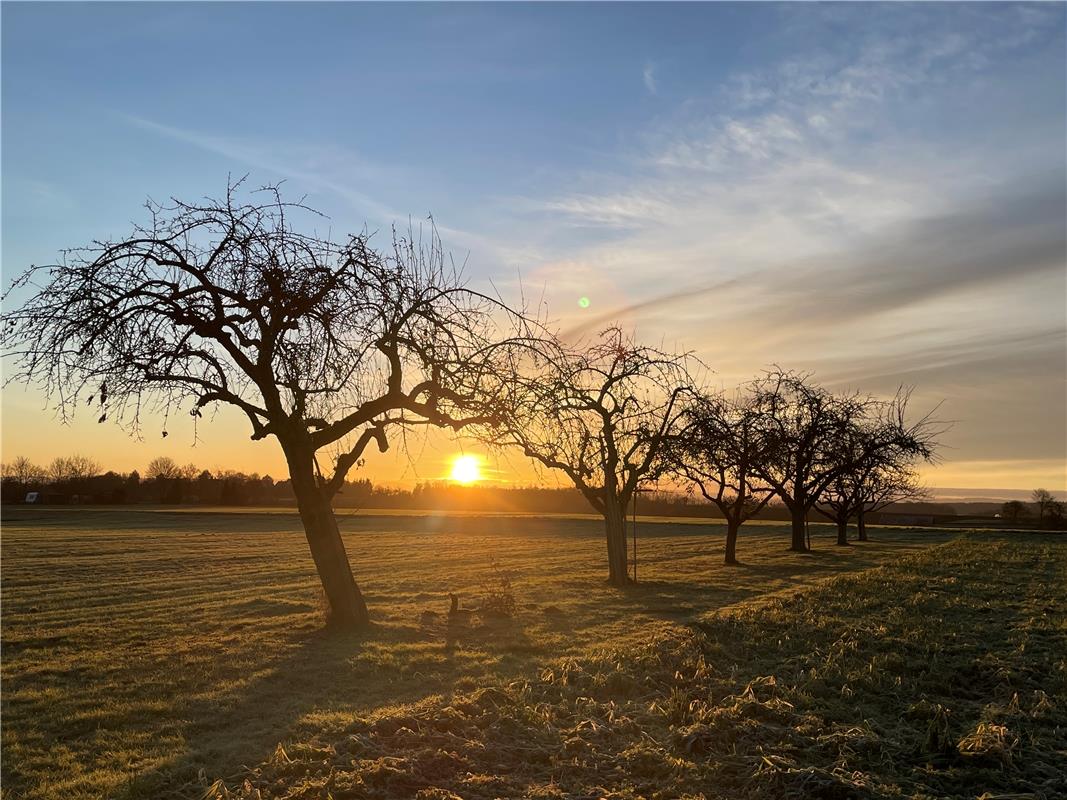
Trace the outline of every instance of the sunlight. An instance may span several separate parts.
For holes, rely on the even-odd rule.
[[[464,485],[469,485],[481,479],[481,474],[479,458],[473,455],[458,455],[453,461],[450,476],[451,480]]]

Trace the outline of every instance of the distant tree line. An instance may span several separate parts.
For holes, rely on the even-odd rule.
[[[1064,502],[1056,499],[1052,493],[1042,487],[1032,491],[1030,504],[1015,500],[1006,502],[1002,505],[1000,516],[1007,521],[1014,524],[1035,524],[1039,527],[1045,527],[1053,529],[1063,529],[1067,523],[1067,507]]]
[[[77,455],[57,458],[44,467],[21,455],[0,466],[0,495],[4,504],[23,504],[30,493],[36,493],[38,504],[119,505],[128,504],[226,506],[246,507],[263,506],[293,507],[296,499],[289,480],[275,480],[270,476],[225,469],[207,470],[193,464],[179,465],[167,456],[152,460],[144,470],[125,472],[106,470],[92,458]],[[588,502],[576,488],[502,485],[489,483],[466,486],[445,480],[420,482],[410,489],[379,486],[364,478],[346,481],[334,503],[339,508],[572,514],[589,512]],[[640,492],[640,514],[650,516],[724,518],[715,505],[684,491],[650,489]],[[926,503],[914,506],[897,505],[900,510],[952,517],[956,513],[952,505]],[[772,502],[757,515],[762,519],[783,520],[790,518],[784,507]]]
[[[105,469],[92,458],[77,454],[55,459],[43,468],[22,455],[0,465],[0,496],[5,505],[23,504],[28,494],[36,491],[40,503],[94,505],[147,504],[253,507],[257,506],[294,507],[295,498],[289,481],[226,469],[206,470],[190,463],[183,467],[165,456],[154,460],[142,471],[119,472]],[[446,480],[420,482],[410,489],[374,485],[368,478],[347,481],[334,502],[338,508],[363,509],[564,514],[589,513],[588,501],[574,487],[519,486],[485,483],[466,486]],[[707,518],[729,521],[718,503],[708,501],[694,485],[689,491],[669,487],[641,490],[638,510],[642,516]],[[1009,501],[999,506],[998,516],[1005,522],[1027,527],[1062,528],[1065,524],[1064,503],[1042,488],[1033,493],[1045,503],[1038,502]],[[952,503],[933,502],[922,496],[885,503],[875,510],[890,513],[874,517],[881,522],[928,520],[950,521],[961,513]],[[773,499],[747,518],[780,521],[791,519],[787,508]],[[992,503],[978,503],[986,517],[993,517]],[[820,508],[808,520],[821,520]],[[866,534],[857,529],[857,539]]]
[[[82,455],[57,458],[43,468],[27,458],[18,457],[3,465],[2,486],[4,503],[22,503],[31,492],[36,492],[40,503],[119,504],[194,504],[214,506],[255,506],[294,505],[294,496],[290,480],[275,481],[270,475],[248,474],[233,470],[205,470],[192,464],[180,465],[168,457],[154,458],[142,472],[136,470],[129,472],[105,471],[97,461]],[[346,484],[347,492],[358,501],[372,494],[371,482],[364,480]]]

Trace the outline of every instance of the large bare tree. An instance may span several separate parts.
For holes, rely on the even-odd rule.
[[[610,328],[588,343],[570,347],[560,345],[524,350],[512,363],[505,414],[496,426],[479,426],[479,439],[494,447],[515,447],[543,466],[563,472],[605,521],[609,582],[614,585],[628,584],[625,514],[641,484],[657,477],[664,447],[682,428],[684,406],[680,399],[692,389],[687,358],[638,344],[618,328]]]
[[[253,440],[275,437],[284,452],[306,537],[329,604],[331,623],[352,626],[368,622],[367,607],[352,573],[331,502],[370,445],[384,452],[397,425],[428,424],[455,427],[489,418],[492,397],[501,380],[493,360],[500,331],[521,332],[524,320],[489,298],[466,289],[460,273],[445,256],[436,234],[397,236],[383,253],[373,248],[366,233],[339,240],[297,229],[326,222],[303,204],[284,202],[275,186],[245,195],[238,182],[218,201],[147,203],[151,220],[128,237],[66,252],[59,264],[32,268],[12,286],[17,293],[31,293],[21,306],[4,315],[2,343],[13,364],[7,380],[37,382],[67,419],[77,406],[92,405],[101,422],[108,418],[139,432],[149,410],[164,420],[179,409],[200,418],[208,408],[227,404],[246,415]]]
[[[734,399],[698,394],[687,403],[684,425],[680,436],[676,437],[668,451],[668,469],[670,473],[699,490],[703,497],[715,505],[726,520],[725,564],[738,564],[736,553],[738,535],[742,524],[760,511],[774,495],[773,488],[759,477],[756,470],[757,463],[768,459],[767,442],[762,432],[758,410],[747,396],[739,394]]]

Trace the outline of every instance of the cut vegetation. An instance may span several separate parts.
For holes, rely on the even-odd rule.
[[[711,615],[691,629],[667,632],[634,652],[603,651],[555,662],[534,677],[442,697],[353,720],[343,731],[280,748],[231,792],[221,780],[207,796],[251,798],[542,798],[872,798],[876,797],[1055,798],[1067,796],[1067,643],[1063,589],[1067,582],[1064,540],[1033,536],[1010,542],[972,537],[867,573],[840,577],[787,597]]]
[[[722,526],[642,522],[640,550],[642,584],[620,592],[600,582],[601,524],[594,520],[526,517],[351,516],[340,519],[347,546],[365,576],[377,623],[369,633],[325,634],[314,570],[292,514],[14,510],[5,513],[3,591],[3,798],[276,797],[703,797],[1027,796],[1062,797],[1067,725],[1065,602],[1067,540],[1053,535],[972,534],[946,544],[946,533],[875,528],[871,543],[835,549],[830,527],[815,527],[813,555],[788,554],[786,525],[754,525],[741,536],[739,567],[722,566]],[[448,592],[458,594],[461,613],[450,616]]]

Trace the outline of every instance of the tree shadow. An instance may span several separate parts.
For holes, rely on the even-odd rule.
[[[813,549],[807,552],[792,552],[783,548],[780,555],[768,561],[766,551],[760,554],[761,560],[746,561],[743,557],[735,564],[725,564],[719,552],[709,552],[706,580],[641,580],[621,588],[618,593],[620,604],[653,617],[684,624],[719,612],[727,607],[761,597],[769,597],[792,591],[841,574],[874,568],[886,563],[886,547],[893,547],[901,543],[894,537],[883,541],[851,541],[849,547],[839,546],[826,539],[818,541]],[[947,540],[953,537],[948,533],[939,539]]]
[[[183,709],[182,718],[188,721],[181,733],[186,746],[184,751],[137,774],[113,795],[119,800],[149,797],[199,798],[214,779],[236,780],[243,770],[265,760],[283,743],[299,735],[301,739],[336,733],[348,725],[354,716],[369,716],[382,709],[416,702],[432,695],[473,688],[481,677],[461,655],[488,649],[501,656],[516,654],[510,665],[515,670],[525,666],[533,654],[541,652],[519,619],[499,618],[456,620],[443,615],[440,623],[432,626],[400,623],[374,624],[362,631],[321,629],[292,635],[286,654],[236,684],[224,697],[196,698]],[[494,662],[493,677],[512,671]]]
[[[638,630],[640,615],[690,627],[727,606],[811,584],[814,580],[885,563],[885,548],[896,544],[888,541],[837,549],[824,541],[810,554],[783,553],[769,561],[764,550],[758,560],[727,566],[713,549],[707,553],[707,570],[698,577],[674,580],[655,577],[602,596],[590,594],[599,616],[592,622],[579,611],[548,613],[555,606],[526,605],[518,618],[449,617],[446,613],[412,615],[410,620],[393,617],[360,632],[297,630],[277,645],[276,657],[261,658],[251,673],[234,680],[228,690],[190,699],[173,725],[184,744],[183,751],[140,771],[117,797],[127,800],[138,797],[199,797],[215,778],[236,779],[242,768],[265,761],[281,742],[334,735],[358,716],[369,716],[392,706],[415,703],[431,695],[463,691],[513,676],[527,674],[566,648],[598,638],[593,629],[600,624]],[[564,645],[551,651],[530,632],[554,634]],[[269,614],[275,607],[266,603],[256,609]]]

